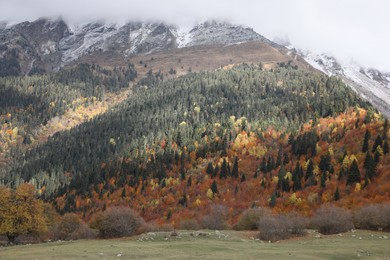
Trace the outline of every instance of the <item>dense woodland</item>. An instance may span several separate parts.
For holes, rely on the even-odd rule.
[[[332,201],[346,207],[365,204],[372,200],[383,202],[389,199],[390,160],[388,143],[389,131],[388,122],[367,103],[363,101],[339,79],[284,66],[267,72],[259,65],[243,64],[232,69],[188,74],[175,79],[164,80],[162,73],[151,71],[133,87],[131,96],[117,107],[74,128],[54,135],[45,143],[32,147],[15,146],[8,151],[7,159],[10,163],[1,170],[1,180],[4,185],[15,187],[24,182],[33,183],[41,198],[52,203],[60,213],[75,212],[87,219],[111,206],[126,205],[139,212],[146,219],[178,225],[181,221],[199,218],[199,212],[209,213],[210,205],[219,204],[228,207],[229,222],[233,224],[244,210],[256,206],[269,207],[278,212],[295,210],[309,216],[321,204]],[[72,101],[83,96],[87,106],[90,98],[101,98],[105,91],[116,91],[127,87],[137,76],[133,66],[108,70],[97,66],[81,65],[77,68],[62,71],[54,75],[0,79],[1,123],[19,125],[28,132],[26,125],[38,125],[72,107]]]

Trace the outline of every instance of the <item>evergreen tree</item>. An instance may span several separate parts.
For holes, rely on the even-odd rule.
[[[329,153],[329,152],[324,155],[322,155],[320,160],[319,167],[322,173],[325,173],[330,170],[331,166],[331,157]]]
[[[213,167],[212,162],[209,162],[207,167],[206,172],[208,175],[212,176],[214,172],[214,168]]]
[[[181,180],[185,180],[186,176],[185,170],[184,169],[182,170],[181,171],[180,177],[181,175]]]
[[[302,189],[301,181],[302,177],[302,169],[298,161],[296,162],[296,166],[293,172],[292,181],[293,179],[293,191],[298,191]]]
[[[218,174],[220,170],[218,165],[216,165],[214,169],[214,173],[212,177],[215,178],[217,175],[218,177]]]
[[[359,183],[360,181],[361,176],[360,173],[356,159],[354,159],[350,166],[349,173],[347,179],[347,185],[351,185],[355,183]]]
[[[364,162],[364,168],[366,171],[366,176],[368,179],[372,179],[375,175],[375,162],[371,155],[369,151],[368,152],[367,150],[366,155]]]
[[[269,201],[269,207],[272,208],[276,205],[276,196],[275,191],[271,196],[270,200]]]
[[[232,177],[237,179],[239,175],[238,172],[238,158],[236,155],[234,162],[232,172]]]
[[[372,150],[372,152],[375,152],[376,151],[378,146],[381,146],[382,148],[382,139],[380,135],[378,133],[378,135],[374,143]]]
[[[210,188],[211,190],[214,194],[218,193],[218,190],[216,181],[214,180],[212,183],[212,184]]]
[[[389,147],[388,140],[385,140],[384,143],[383,148],[383,152],[384,154],[388,154],[389,152]]]
[[[227,167],[227,163],[225,158],[224,157],[222,164],[220,174],[220,178],[222,179],[227,178],[228,172]]]
[[[263,157],[260,167],[260,171],[263,173],[267,173],[267,164],[265,158],[266,157]]]
[[[284,153],[284,157],[283,164],[284,165],[288,164],[290,160],[289,161],[289,157],[287,153]]]
[[[280,145],[279,148],[277,156],[276,165],[276,167],[280,166],[282,163],[282,154],[283,156],[282,149],[282,145]]]
[[[187,195],[184,191],[184,193],[182,197],[178,202],[179,204],[185,207],[187,206]]]
[[[339,189],[337,186],[334,196],[334,200],[337,201],[340,199],[340,194]]]
[[[283,165],[282,165],[278,173],[278,178],[277,189],[283,189],[283,182],[285,179],[286,171]]]
[[[375,164],[378,164],[380,160],[381,154],[379,149],[376,149],[374,156],[374,160]]]
[[[313,176],[314,168],[314,166],[312,160],[309,160],[309,162],[307,168],[305,177],[305,181],[306,181],[311,177]]]
[[[369,131],[367,130],[366,130],[363,143],[362,152],[367,152],[368,150],[370,135]]]

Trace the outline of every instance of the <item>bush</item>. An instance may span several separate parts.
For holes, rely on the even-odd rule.
[[[205,216],[204,217],[202,221],[203,227],[209,229],[213,229],[220,230],[225,229],[228,227],[226,223],[226,222],[228,218],[228,209],[226,206],[222,205],[217,205],[215,204],[210,207],[210,213]]]
[[[333,206],[322,206],[317,210],[315,215],[312,221],[313,226],[322,234],[334,234],[347,231],[353,228],[352,218],[351,213],[347,210]]]
[[[291,213],[287,215],[276,215],[278,216],[267,215],[263,216],[258,222],[257,224],[260,231],[259,237],[261,240],[272,241],[287,239],[294,236],[300,236],[306,234],[306,221],[304,217],[299,215],[295,213]]]
[[[355,211],[353,215],[353,222],[356,228],[374,230],[381,230],[390,231],[390,204],[375,204],[373,205],[368,205],[361,208]]]
[[[290,231],[292,235],[301,236],[306,235],[307,221],[306,217],[305,217],[294,212],[287,214],[286,217],[289,223],[290,227]]]
[[[115,207],[107,209],[104,213],[97,216],[91,226],[99,230],[100,237],[107,238],[130,236],[134,235],[142,225],[144,222],[142,218],[136,213],[132,209],[124,207]]]
[[[234,227],[235,230],[255,230],[258,228],[257,225],[260,219],[266,215],[269,215],[270,213],[268,209],[261,208],[259,207],[255,207],[257,208],[252,208],[248,209],[242,213],[240,218],[239,218],[237,223]]]
[[[289,230],[290,224],[287,218],[284,216],[278,215],[280,216],[266,216],[260,219],[258,223],[258,227],[260,231],[259,238],[262,240],[270,241],[274,241],[286,239],[292,236],[291,232]]]
[[[55,240],[72,240],[90,238],[96,238],[96,232],[90,228],[84,223],[83,223],[77,215],[73,213],[66,213],[62,218],[59,223],[55,224],[52,231],[52,238]]]
[[[199,230],[200,228],[200,226],[198,222],[194,219],[185,219],[180,221],[180,229],[183,230]]]

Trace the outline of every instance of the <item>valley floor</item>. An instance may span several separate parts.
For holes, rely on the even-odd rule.
[[[360,230],[336,235],[323,236],[314,231],[309,231],[307,236],[274,243],[263,242],[255,239],[256,232],[220,231],[204,231],[178,231],[176,236],[171,236],[171,232],[152,232],[128,239],[98,240],[85,240],[61,242],[55,242],[40,244],[6,247],[0,248],[0,259],[135,259],[390,259],[390,234],[386,233]]]

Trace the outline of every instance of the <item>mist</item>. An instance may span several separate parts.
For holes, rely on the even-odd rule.
[[[122,22],[133,20],[152,21],[163,21],[167,23],[188,27],[198,22],[210,19],[221,20],[248,26],[271,40],[277,38],[287,39],[294,47],[327,53],[334,56],[343,63],[354,61],[366,67],[371,67],[390,72],[390,52],[386,50],[390,40],[389,28],[390,17],[387,13],[390,9],[390,1],[382,0],[294,0],[276,0],[272,1],[254,0],[203,0],[193,1],[167,0],[163,1],[151,0],[69,0],[65,1],[51,0],[0,0],[0,19],[12,23],[27,21],[32,21],[41,17],[61,17],[69,23],[76,24],[99,20]]]

